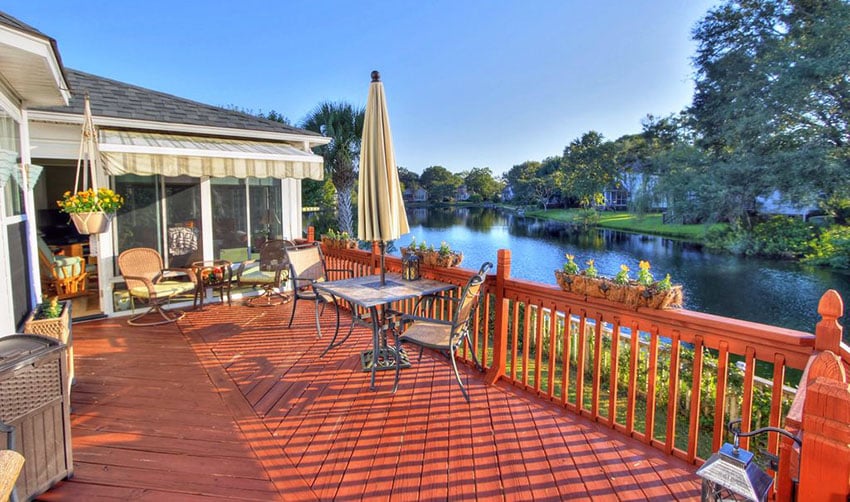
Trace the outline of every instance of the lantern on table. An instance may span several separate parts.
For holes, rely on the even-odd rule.
[[[414,253],[408,251],[402,259],[402,278],[409,281],[414,281],[420,279],[420,268],[419,257]]]

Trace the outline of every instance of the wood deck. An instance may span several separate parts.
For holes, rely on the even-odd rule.
[[[694,467],[634,440],[507,385],[486,386],[478,373],[464,367],[473,403],[465,403],[446,361],[430,352],[403,373],[399,391],[391,395],[392,372],[379,373],[377,393],[369,390],[369,375],[359,369],[359,351],[370,346],[370,331],[359,327],[349,341],[318,359],[328,340],[315,339],[312,305],[301,301],[293,329],[285,329],[292,304],[267,308],[213,305],[188,314],[180,323],[153,328],[129,328],[121,318],[74,325],[77,382],[71,394],[75,475],[39,497],[43,500],[388,500],[557,500],[569,498],[603,500],[667,500],[699,498],[699,488]],[[332,314],[323,317],[325,334],[332,331]]]

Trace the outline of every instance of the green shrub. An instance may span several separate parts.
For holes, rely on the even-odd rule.
[[[587,208],[578,210],[574,218],[574,222],[581,225],[586,226],[592,226],[598,224],[600,219],[598,212],[592,208]]]
[[[824,231],[816,238],[809,243],[810,247],[810,252],[806,254],[803,261],[812,264],[829,266],[835,268],[846,269],[850,269],[850,227],[834,225]]]
[[[810,241],[816,236],[814,226],[798,218],[783,216],[775,216],[753,227],[750,241],[751,247],[747,250],[747,254],[771,257],[780,257],[793,258],[802,257],[809,249]]]

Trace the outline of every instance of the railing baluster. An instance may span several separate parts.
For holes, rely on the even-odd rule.
[[[538,305],[531,306],[529,299],[526,307],[535,312],[535,361],[534,384],[534,389],[539,393],[542,389],[541,380],[542,376],[543,336],[543,321],[544,313],[542,308]]]
[[[741,431],[747,431],[751,430],[752,420],[753,392],[753,386],[755,374],[755,348],[748,346],[746,349],[746,367],[744,379],[744,387],[742,403],[741,420]],[[749,446],[750,438],[743,436],[740,440],[740,446],[746,450]]]
[[[701,394],[701,384],[703,369],[703,340],[702,336],[695,336],[693,352],[694,350],[692,373],[691,392],[688,437],[687,460],[692,463],[695,459],[697,453],[700,424]]]
[[[554,303],[551,303],[549,309],[549,356],[548,367],[549,365],[547,394],[550,399],[555,398],[555,381],[557,373],[556,368],[556,362],[557,342],[558,338],[557,331],[558,318],[556,309]]]
[[[609,389],[608,424],[612,427],[617,423],[618,399],[619,373],[619,354],[620,332],[620,319],[614,316],[612,325],[611,344],[611,359],[609,383]]]
[[[785,363],[785,357],[781,354],[775,354],[773,365],[774,365],[773,378],[774,385],[772,390],[770,414],[769,419],[769,426],[776,427],[781,427],[782,409],[782,404],[784,393]],[[774,454],[778,454],[779,436],[776,434],[769,434],[768,441],[768,450]]]
[[[586,344],[586,325],[587,314],[585,310],[581,310],[577,340],[576,367],[576,409],[580,414],[584,409],[584,376],[585,366]]]
[[[655,437],[655,413],[656,391],[657,363],[658,347],[659,337],[657,328],[653,326],[650,335],[650,347],[648,359],[647,384],[647,390],[645,428],[645,441],[651,444]]]
[[[680,334],[678,330],[672,332],[671,340],[670,355],[668,378],[667,419],[666,429],[665,448],[667,453],[671,454],[675,445],[676,429],[675,427],[676,423],[677,404],[680,385],[679,379],[680,369],[679,365],[680,345]]]
[[[633,322],[631,328],[630,351],[629,382],[627,403],[626,432],[631,436],[634,432],[634,425],[636,406],[636,399],[638,387],[639,355],[640,346],[639,345],[639,331],[637,322]]]
[[[593,348],[594,346],[592,381],[591,404],[591,414],[594,419],[599,419],[599,404],[601,381],[602,337],[604,321],[601,313],[597,312],[594,333]]]

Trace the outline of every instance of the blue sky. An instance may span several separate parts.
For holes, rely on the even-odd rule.
[[[7,0],[0,8],[57,40],[65,66],[210,104],[282,113],[296,125],[322,100],[343,101],[365,106],[371,69],[381,70],[386,92],[398,164],[419,173],[429,165],[441,165],[456,173],[474,167],[490,167],[497,176],[520,162],[561,154],[567,144],[588,130],[600,131],[608,140],[641,131],[640,120],[649,113],[661,116],[677,112],[689,104],[693,91],[691,58],[695,47],[689,33],[716,0],[580,1],[291,1],[70,1]]]

